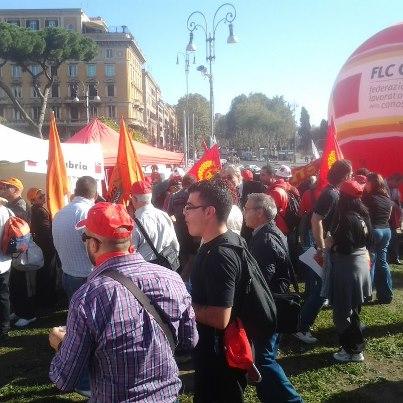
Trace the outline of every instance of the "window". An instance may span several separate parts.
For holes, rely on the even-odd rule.
[[[4,117],[4,113],[5,109],[3,105],[0,105],[0,116],[3,117]]]
[[[70,115],[71,121],[78,121],[79,117],[78,108],[77,106],[71,106],[70,109]]]
[[[28,28],[30,30],[39,30],[39,20],[27,20],[26,23],[26,28]]]
[[[106,58],[113,58],[113,49],[106,49]]]
[[[59,84],[55,83],[53,83],[51,89],[51,96],[52,98],[56,98],[59,97]]]
[[[88,89],[89,97],[94,97],[98,95],[98,92],[97,85],[93,83],[89,83],[88,85]]]
[[[19,27],[20,25],[20,20],[16,19],[11,19],[7,20],[7,23],[12,24],[10,25],[15,25]]]
[[[67,24],[66,24],[65,28],[68,30],[73,31],[74,29],[74,25],[71,23]]]
[[[17,65],[12,65],[12,77],[15,78],[21,78],[21,67]]]
[[[112,118],[115,118],[116,116],[116,106],[112,105],[109,105],[108,108],[108,116]]]
[[[78,68],[77,64],[70,64],[68,67],[68,73],[69,77],[77,77],[77,74]]]
[[[21,120],[21,114],[20,110],[19,110],[15,108],[13,110],[13,116],[14,120]]]
[[[22,96],[22,90],[21,86],[13,86],[12,89],[13,95],[17,98],[21,98]]]
[[[58,74],[58,70],[56,66],[51,66],[51,76],[57,76]]]
[[[33,107],[32,110],[32,116],[33,120],[39,120],[40,111],[40,107]]]
[[[105,76],[107,77],[111,77],[115,76],[115,65],[113,64],[105,64]]]
[[[60,119],[61,115],[60,110],[61,112],[61,108],[58,106],[53,106],[52,109],[54,113],[56,119]]]
[[[50,27],[48,28],[54,27],[58,27],[58,20],[46,20],[45,23],[45,27]]]
[[[76,84],[69,84],[68,89],[69,87],[69,94],[71,98],[73,98],[77,96],[78,96],[77,91],[77,89]]]
[[[115,85],[113,84],[108,84],[107,87],[107,96],[110,97],[114,97],[115,95]]]
[[[98,107],[94,105],[91,105],[90,108],[90,116],[93,117],[98,115]]]
[[[35,87],[33,85],[32,90],[32,97],[34,98],[38,98],[39,96],[39,95]]]
[[[87,67],[87,76],[90,77],[95,77],[96,75],[96,64],[88,64]]]
[[[32,65],[31,64],[30,69],[33,75],[37,75],[41,73],[42,72],[42,68],[38,65]]]

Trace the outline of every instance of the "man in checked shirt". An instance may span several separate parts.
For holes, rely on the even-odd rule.
[[[166,268],[146,262],[139,253],[132,253],[131,240],[134,223],[122,205],[107,203],[98,203],[89,210],[87,219],[77,224],[77,228],[84,228],[83,239],[90,259],[95,266],[86,283],[73,295],[69,309],[66,331],[55,327],[49,335],[50,345],[57,351],[50,368],[50,378],[59,389],[66,391],[73,390],[83,366],[89,363],[92,396],[90,402],[176,402],[181,385],[178,368],[167,338],[162,329],[127,289],[118,282],[102,274],[106,270],[116,270],[134,282],[154,303],[160,307],[181,350],[191,350],[198,340],[194,313],[191,304],[191,298],[178,274]]]

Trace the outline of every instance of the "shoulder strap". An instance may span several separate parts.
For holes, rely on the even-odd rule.
[[[151,248],[157,259],[160,255],[160,254],[155,247],[149,236],[145,230],[145,229],[138,218],[135,217],[134,220],[140,231],[148,244]]]
[[[101,273],[103,274],[101,275],[109,277],[118,282],[124,287],[134,296],[144,309],[152,316],[163,331],[168,340],[172,352],[174,354],[176,345],[175,341],[174,336],[167,322],[162,318],[160,314],[147,295],[136,286],[130,279],[119,272],[115,270],[107,270]]]

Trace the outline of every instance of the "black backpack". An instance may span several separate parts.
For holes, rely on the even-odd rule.
[[[286,191],[287,193],[288,199],[288,203],[287,208],[284,215],[284,219],[290,232],[294,230],[298,225],[300,220],[299,211],[300,201],[299,197],[290,191]]]
[[[272,335],[276,331],[277,319],[276,306],[272,294],[266,281],[256,261],[246,247],[229,243],[223,243],[218,246],[234,249],[240,254],[243,263],[242,274],[245,286],[241,293],[240,302],[239,306],[234,308],[234,315],[242,320],[248,336],[250,339],[259,338],[266,338]]]

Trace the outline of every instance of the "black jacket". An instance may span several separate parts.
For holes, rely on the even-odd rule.
[[[290,274],[292,270],[288,252],[287,240],[283,233],[278,229],[274,222],[268,222],[253,235],[249,242],[249,250],[256,260],[272,292],[279,293],[287,292],[289,288],[291,276]]]

